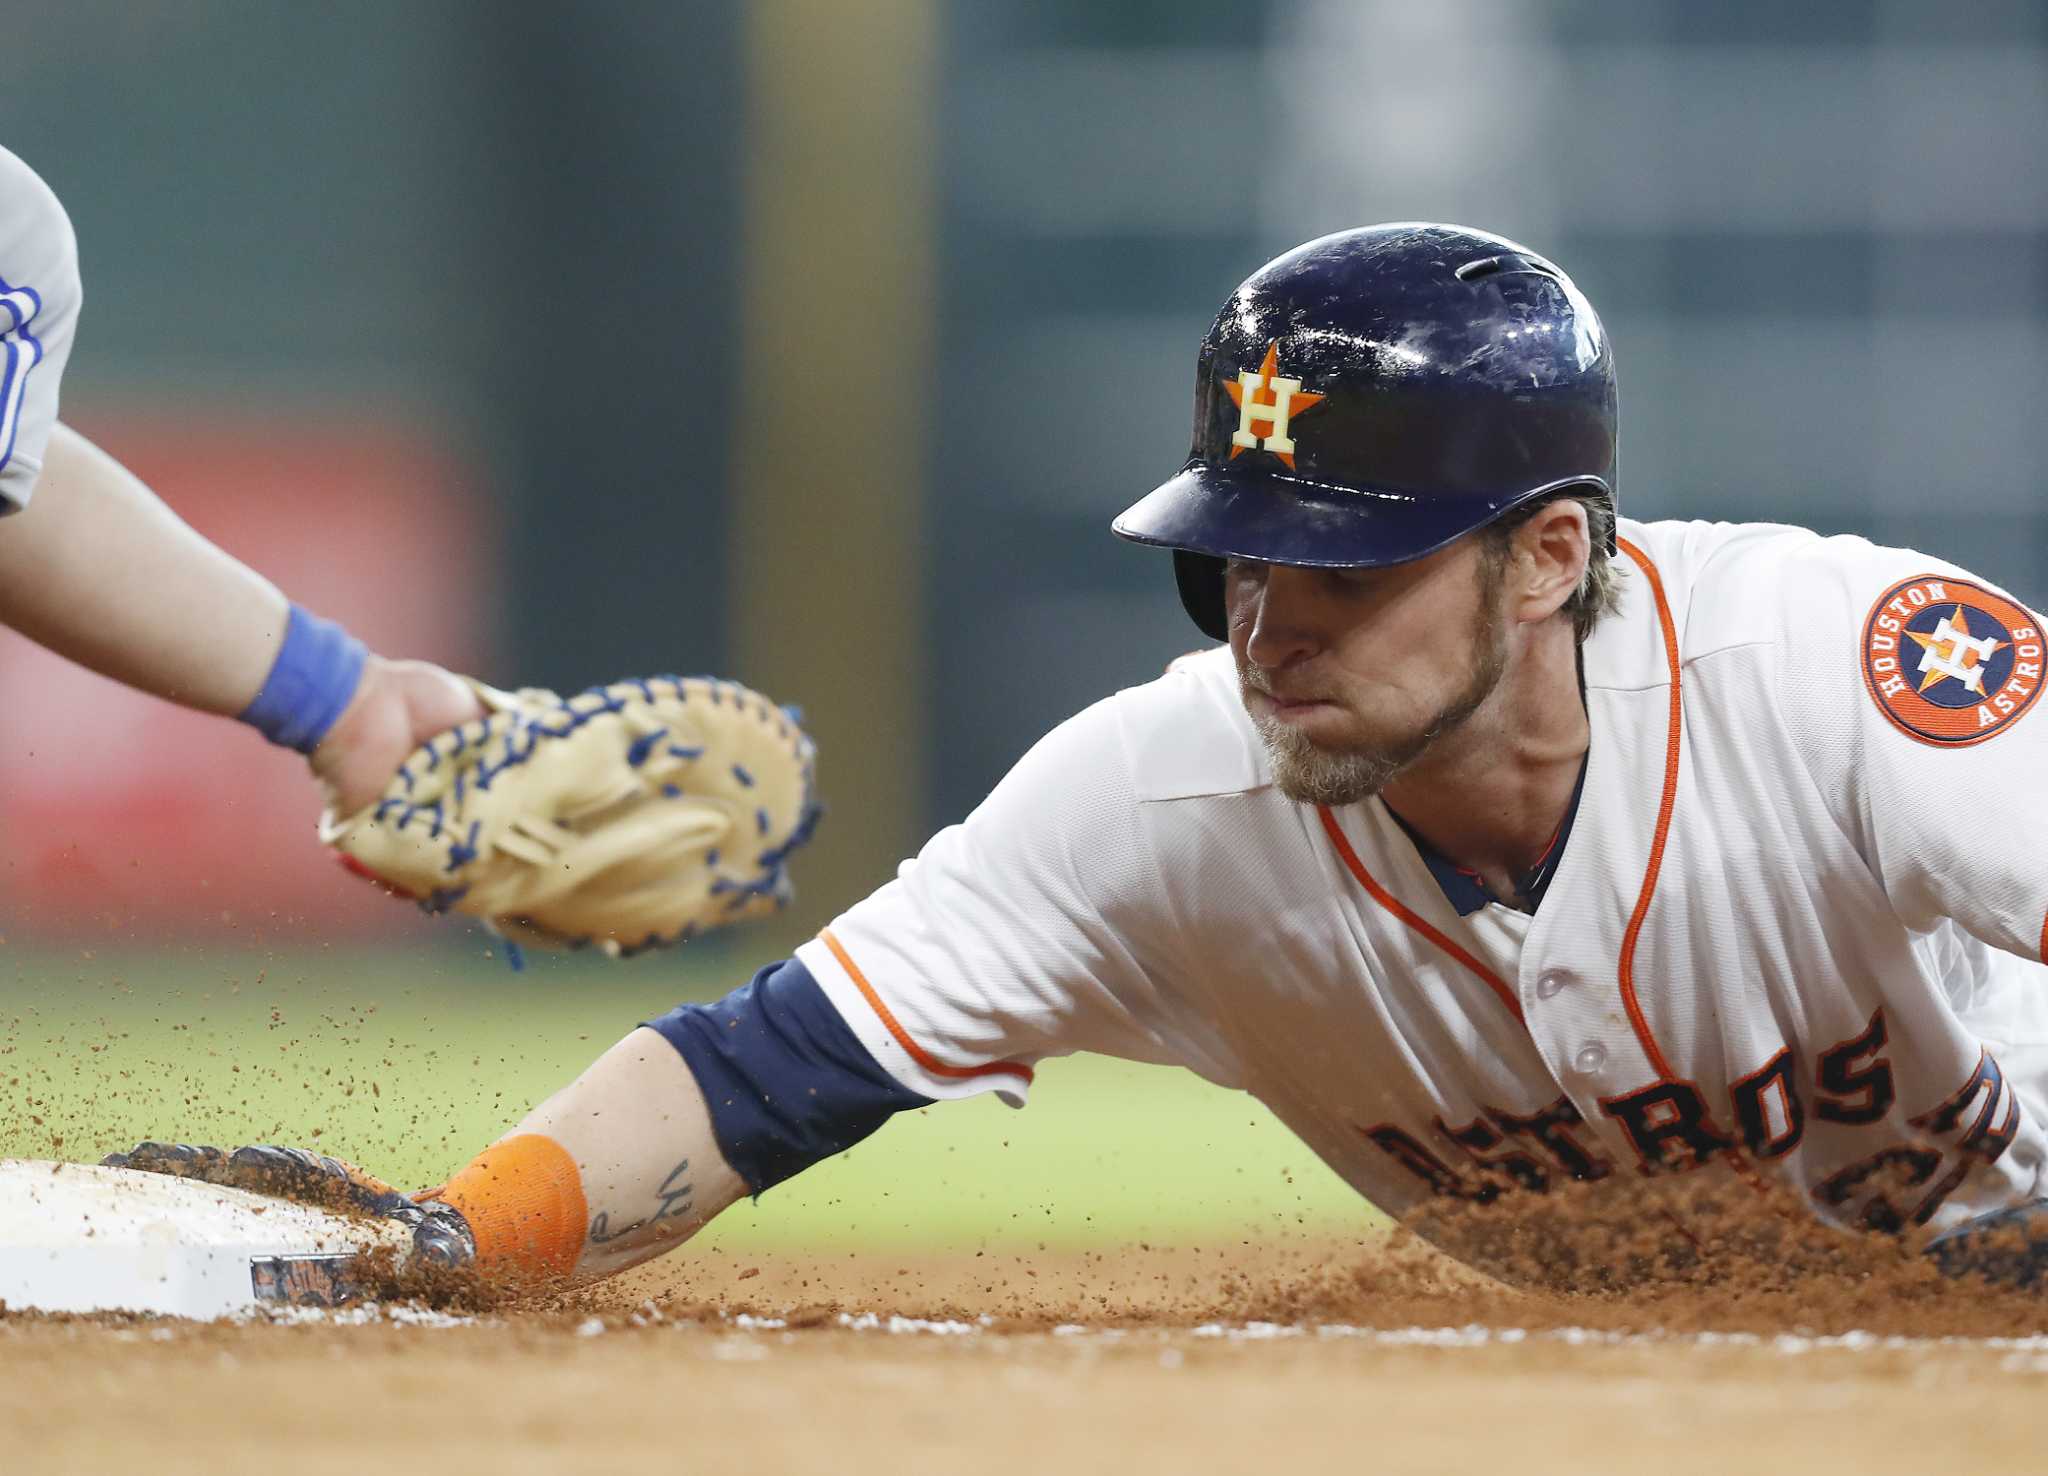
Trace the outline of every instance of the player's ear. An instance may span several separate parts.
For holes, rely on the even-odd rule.
[[[1515,530],[1507,596],[1508,611],[1512,619],[1533,624],[1557,613],[1580,585],[1591,554],[1591,537],[1586,507],[1574,497],[1561,496],[1543,505]]]

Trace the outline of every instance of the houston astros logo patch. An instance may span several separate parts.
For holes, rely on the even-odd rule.
[[[1240,412],[1238,426],[1232,438],[1229,460],[1249,449],[1265,450],[1277,456],[1291,471],[1295,466],[1295,443],[1291,436],[1291,418],[1304,414],[1327,398],[1322,394],[1303,391],[1300,379],[1278,374],[1277,340],[1270,341],[1259,371],[1244,370],[1223,385]]]
[[[1986,740],[2018,720],[2034,705],[2041,688],[2044,642],[2034,615],[2005,597],[1968,581],[1925,574],[1900,583],[1881,596],[1871,611],[1863,635],[1863,665],[1869,691],[1889,721],[1912,737],[1935,746],[1965,746]]]

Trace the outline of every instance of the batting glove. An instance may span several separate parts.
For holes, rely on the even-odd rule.
[[[1950,1276],[1978,1275],[1995,1284],[2023,1289],[2037,1286],[2048,1271],[2048,1198],[2042,1198],[1977,1217],[1930,1240],[1925,1251]]]
[[[469,1265],[475,1258],[475,1239],[464,1216],[455,1207],[436,1201],[418,1202],[345,1162],[297,1148],[263,1145],[242,1147],[230,1153],[216,1147],[144,1141],[126,1153],[111,1154],[101,1161],[104,1166],[165,1174],[331,1208],[344,1208],[397,1222],[411,1231],[416,1259],[451,1267]]]

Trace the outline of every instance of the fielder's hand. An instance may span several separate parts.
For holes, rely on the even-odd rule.
[[[470,685],[441,667],[418,661],[391,661],[372,654],[367,659],[355,693],[338,721],[308,758],[330,814],[351,815],[375,803],[409,755],[436,735],[484,716],[484,701]]]
[[[475,1240],[465,1219],[453,1206],[434,1201],[418,1202],[345,1162],[295,1148],[261,1145],[240,1148],[230,1153],[216,1147],[144,1141],[126,1153],[111,1154],[102,1160],[103,1166],[145,1171],[192,1179],[329,1208],[344,1208],[395,1221],[411,1229],[415,1259],[450,1267],[468,1265],[475,1257]]]

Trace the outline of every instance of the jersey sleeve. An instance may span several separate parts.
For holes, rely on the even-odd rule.
[[[1039,1059],[1085,1050],[1147,1061],[1189,1064],[1160,1029],[1159,977],[1170,969],[1156,896],[1160,882],[1141,838],[1125,743],[1112,698],[1069,720],[1034,747],[965,822],[941,832],[888,883],[798,950],[799,957],[873,1057],[906,1088],[936,1100],[994,1090],[1012,1105],[1022,1105]]]
[[[1780,567],[1778,583],[1784,601],[1778,698],[1809,778],[1907,926],[1924,931],[1947,918],[1991,947],[2034,959],[2048,951],[2048,715],[2040,698],[2046,641],[2037,615],[1994,585],[1925,555],[1874,546],[1858,538],[1817,539]]]
[[[0,516],[27,505],[41,471],[47,443],[58,414],[59,388],[70,350],[82,296],[74,232],[63,207],[42,179],[15,155],[0,148]]]
[[[715,1137],[728,1164],[756,1195],[806,1168],[863,1140],[895,1113],[927,1105],[929,1099],[907,1089],[886,1073],[857,1039],[799,960],[791,959],[761,969],[753,979],[715,1003],[684,1004],[645,1025],[664,1037],[681,1055],[703,1094]]]

